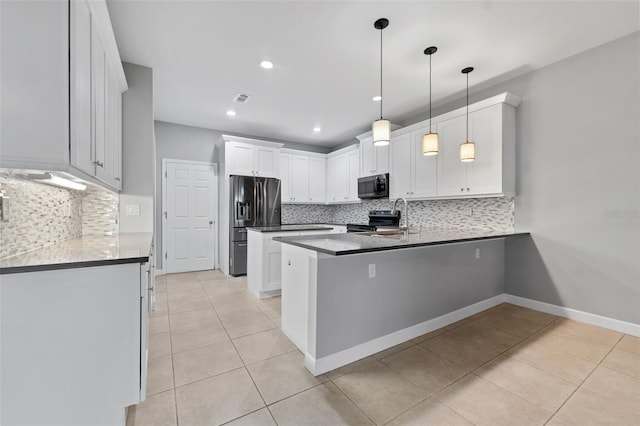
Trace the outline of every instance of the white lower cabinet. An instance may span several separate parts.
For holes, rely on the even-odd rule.
[[[248,237],[247,258],[247,284],[250,291],[258,297],[262,298],[280,294],[281,284],[281,260],[282,244],[272,239],[276,237],[292,237],[304,235],[324,234],[340,232],[346,232],[346,226],[334,225],[326,225],[335,229],[329,230],[295,231],[277,232],[264,232],[254,231],[248,228],[247,239]]]
[[[114,265],[5,274],[0,281],[0,295],[2,314],[0,338],[2,353],[1,400],[3,424],[125,424],[125,407],[143,401],[146,384],[146,330],[148,306],[146,267],[137,262]]]

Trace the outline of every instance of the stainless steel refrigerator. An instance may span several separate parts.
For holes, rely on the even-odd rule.
[[[231,276],[246,275],[247,269],[247,232],[246,227],[257,226],[276,226],[281,224],[281,183],[279,179],[269,178],[231,175],[230,180],[230,249],[230,261],[229,268]]]

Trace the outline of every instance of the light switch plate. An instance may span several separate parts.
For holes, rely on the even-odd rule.
[[[374,264],[369,264],[368,267],[369,274],[369,278],[374,278],[376,274],[376,265]]]
[[[126,214],[129,216],[139,216],[140,214],[140,206],[141,205],[137,204],[126,205]]]

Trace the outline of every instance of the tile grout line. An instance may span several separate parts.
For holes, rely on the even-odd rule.
[[[612,346],[611,348],[596,365],[574,390],[563,402],[547,421],[545,425],[552,419],[557,415],[557,414],[575,394],[579,389],[581,389],[584,384],[591,376],[596,369],[601,366],[603,362],[615,348],[618,344],[624,337],[624,333]],[[596,392],[593,392],[606,399],[612,400],[610,398],[603,396]]]
[[[359,405],[349,397],[346,393],[338,384],[334,382],[334,379],[328,378],[328,380],[357,408],[364,416],[372,422],[372,424],[377,425],[377,424]],[[363,368],[352,371],[354,372],[347,373],[344,375],[349,374],[358,371],[365,368],[367,366],[363,367]],[[343,377],[339,375],[336,379],[340,377]]]

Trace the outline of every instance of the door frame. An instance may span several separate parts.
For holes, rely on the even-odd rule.
[[[167,199],[166,193],[167,189],[167,167],[168,163],[175,163],[191,165],[209,166],[213,168],[213,195],[211,199],[213,214],[213,238],[214,242],[213,249],[213,269],[218,269],[218,227],[218,212],[219,208],[218,189],[218,168],[217,163],[198,161],[167,158],[163,157],[161,160],[162,166],[161,184],[162,188],[161,218],[162,236],[162,251],[161,255],[162,263],[162,269],[164,274],[175,273],[168,270],[167,261],[167,235],[166,233],[167,229],[166,225],[167,217],[166,213],[167,209],[166,203]]]

